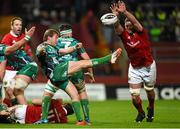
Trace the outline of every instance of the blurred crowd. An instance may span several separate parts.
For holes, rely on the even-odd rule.
[[[76,38],[83,43],[91,57],[99,57],[105,55],[121,45],[119,39],[114,33],[113,27],[105,26],[102,25],[99,19],[105,13],[111,12],[109,8],[112,2],[118,1],[116,0],[15,0],[2,0],[0,7],[1,8],[0,15],[3,16],[11,15],[23,17],[25,24],[23,25],[27,26],[31,24],[37,24],[43,26],[57,29],[61,23],[67,22],[73,25],[74,31],[73,33]],[[137,0],[127,0],[123,2],[128,3],[128,9],[132,11],[140,22],[149,30],[149,34],[150,38],[153,43],[160,42],[169,42],[167,41],[176,42],[180,42],[180,4],[179,0],[165,0]],[[122,75],[126,73],[126,71],[122,71],[122,69],[125,69],[126,64],[122,64],[123,62],[127,62],[126,54],[124,51],[121,60],[121,67],[124,67],[119,69],[119,66],[104,67],[102,71],[107,73],[112,72],[116,74],[122,73]],[[123,23],[123,19],[119,22]]]

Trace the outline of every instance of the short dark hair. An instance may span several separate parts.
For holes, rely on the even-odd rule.
[[[47,30],[46,30],[43,37],[43,41],[46,41],[49,35],[51,37],[55,34],[59,35],[59,32],[57,30],[53,29],[49,29]]]
[[[59,31],[62,31],[72,29],[72,26],[69,24],[61,24],[59,28]]]
[[[18,17],[15,17],[11,19],[11,25],[13,25],[15,20],[21,20],[19,21],[23,22],[22,18]]]

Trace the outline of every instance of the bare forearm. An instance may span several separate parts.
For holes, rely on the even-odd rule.
[[[127,10],[123,13],[128,19],[129,20],[133,23],[131,24],[136,24],[138,22],[136,18],[128,11]]]
[[[71,53],[77,49],[74,47],[67,47],[69,48],[61,49],[59,50],[59,54],[62,55],[68,54]]]
[[[128,20],[132,23],[136,30],[137,29],[138,31],[142,31],[143,28],[139,21],[135,18],[135,16],[128,11],[127,10],[122,13],[124,14],[127,19],[128,17]]]
[[[26,43],[28,41],[24,38],[22,39],[11,46],[6,47],[5,54],[7,55],[12,53],[18,49]]]

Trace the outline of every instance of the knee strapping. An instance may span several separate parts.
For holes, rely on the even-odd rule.
[[[53,85],[49,80],[45,87],[45,91],[53,95],[55,94],[58,89],[58,88]]]
[[[75,84],[76,89],[77,87],[78,93],[81,93],[85,91],[85,81],[83,81],[77,84]]]
[[[15,87],[16,89],[20,89],[24,90],[28,85],[28,83],[24,80],[20,78],[17,78],[15,82]]]
[[[148,91],[150,91],[154,89],[154,85],[150,85],[144,84],[144,89]]]
[[[136,96],[140,95],[140,88],[135,89],[131,88],[129,89],[131,90],[129,90],[131,94]]]

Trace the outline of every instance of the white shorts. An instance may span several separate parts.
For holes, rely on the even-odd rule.
[[[15,110],[15,116],[17,120],[16,121],[22,124],[25,124],[25,120],[26,114],[27,105],[18,105],[16,109]]]
[[[12,89],[14,89],[15,83],[14,77],[16,76],[17,71],[7,70],[6,69],[5,74],[3,80],[3,87],[1,93],[2,91],[2,96],[3,100],[5,97],[5,89],[3,88],[10,87]]]
[[[156,82],[156,64],[154,60],[153,62],[150,66],[146,67],[137,68],[133,68],[131,64],[129,64],[128,79],[128,83],[131,84],[136,84],[143,83],[148,86],[149,85],[151,86],[155,84]]]
[[[6,69],[5,74],[3,80],[3,86],[5,87],[9,87],[14,88],[14,86],[13,81],[15,84],[14,78],[16,75],[17,71],[7,70]],[[4,83],[9,83],[5,85],[4,84]],[[12,84],[11,85],[11,83],[12,83]]]

